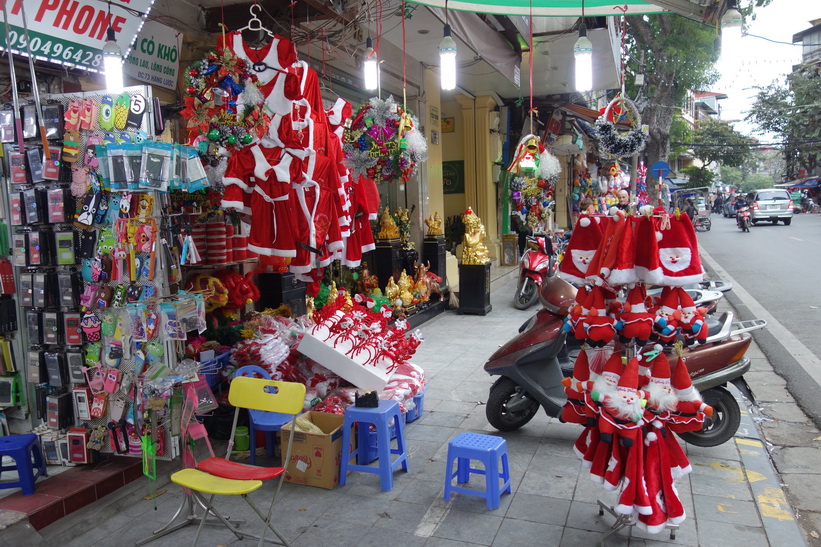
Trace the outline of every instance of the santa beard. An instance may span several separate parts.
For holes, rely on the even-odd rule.
[[[641,405],[641,399],[637,396],[630,402],[627,401],[618,394],[611,395],[613,396],[608,397],[604,405],[611,414],[619,419],[632,420],[637,416],[641,416],[643,413],[643,408]]]
[[[668,411],[673,411],[676,407],[678,399],[674,393],[668,391],[661,386],[651,381],[644,389],[646,390],[648,395],[647,400],[647,407],[648,407],[661,412]]]
[[[570,251],[572,262],[577,269],[583,273],[587,273],[588,266],[593,259],[596,252],[596,250],[588,250],[572,249]]]
[[[604,374],[595,378],[592,391],[604,394],[608,394],[615,395],[617,388],[619,377],[611,378],[610,379]]]

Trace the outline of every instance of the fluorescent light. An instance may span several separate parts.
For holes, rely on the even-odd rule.
[[[106,87],[108,92],[118,94],[122,92],[124,86],[123,81],[122,52],[116,41],[115,31],[109,27],[107,31],[107,39],[102,51],[106,81]]]
[[[371,91],[377,90],[378,87],[379,75],[378,61],[376,53],[373,48],[372,39],[368,36],[366,43],[366,47],[365,58],[363,63],[364,75],[364,81],[365,89]]]
[[[741,15],[735,7],[735,2],[728,2],[729,7],[723,16],[720,23],[722,44],[721,42],[722,58],[727,54],[733,55],[732,52],[740,48],[740,41],[742,37],[742,26],[743,20]]]
[[[593,54],[592,42],[586,37],[586,26],[582,25],[579,31],[579,37],[574,46],[575,70],[575,86],[577,91],[584,92],[591,91],[593,86],[592,77],[592,52]]]
[[[440,68],[441,90],[453,90],[456,86],[456,61],[457,47],[455,42],[451,35],[451,27],[447,23],[444,27],[444,36],[439,48],[440,58]]]

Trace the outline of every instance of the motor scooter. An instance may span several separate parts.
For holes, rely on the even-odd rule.
[[[555,262],[551,263],[550,257],[553,253],[551,240],[545,235],[527,236],[527,246],[519,265],[519,276],[517,288],[513,298],[513,303],[516,308],[522,310],[529,308],[537,301],[543,279],[548,274],[548,270]]]
[[[573,363],[581,348],[567,343],[562,321],[575,300],[576,288],[557,276],[547,276],[538,295],[543,307],[519,329],[519,334],[498,349],[483,366],[490,376],[500,376],[491,387],[486,407],[486,415],[490,424],[500,431],[511,431],[522,427],[534,417],[540,406],[551,418],[560,416],[566,399],[562,378],[572,375]],[[733,383],[749,401],[755,402],[752,391],[742,376],[750,369],[750,359],[744,355],[752,342],[750,331],[766,327],[766,321],[758,319],[734,323],[732,312],[727,311],[717,320],[707,319],[708,337],[705,344],[686,349],[684,356],[694,385],[701,393],[703,401],[714,408],[713,416],[707,419],[702,430],[681,434],[681,438],[690,444],[707,447],[720,445],[732,438],[739,426],[741,413],[737,401],[726,388],[727,383]],[[672,352],[666,356],[674,367],[677,357]]]
[[[750,209],[748,205],[745,204],[738,207],[736,213],[737,226],[744,232],[749,232],[751,223],[751,216]]]

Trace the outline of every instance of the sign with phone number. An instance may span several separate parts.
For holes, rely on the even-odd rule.
[[[17,54],[26,55],[30,54],[36,58],[93,71],[103,71],[102,51],[106,37],[106,29],[111,28],[115,31],[116,41],[125,56],[143,23],[143,13],[149,11],[154,0],[112,0],[109,7],[96,0],[0,0],[6,4],[9,29],[5,40],[0,37],[0,49],[9,48]],[[23,6],[25,11],[28,34],[31,44],[27,43],[23,22]],[[5,26],[0,26],[5,34]],[[127,7],[129,11],[118,7]]]
[[[103,63],[101,50],[87,47],[77,43],[58,39],[54,37],[41,34],[30,30],[29,35],[31,41],[30,48],[26,44],[26,39],[23,29],[12,26],[8,35],[9,45],[14,53],[28,54],[29,50],[34,57],[60,63],[86,68],[93,71],[103,71]]]

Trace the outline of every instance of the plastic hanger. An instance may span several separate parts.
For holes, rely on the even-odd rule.
[[[257,31],[262,31],[266,33],[271,37],[274,37],[275,33],[268,29],[263,26],[261,20],[257,16],[257,12],[263,8],[259,5],[255,3],[250,6],[249,10],[251,14],[251,17],[248,23],[245,27],[240,28],[237,32],[241,32],[246,30]]]

